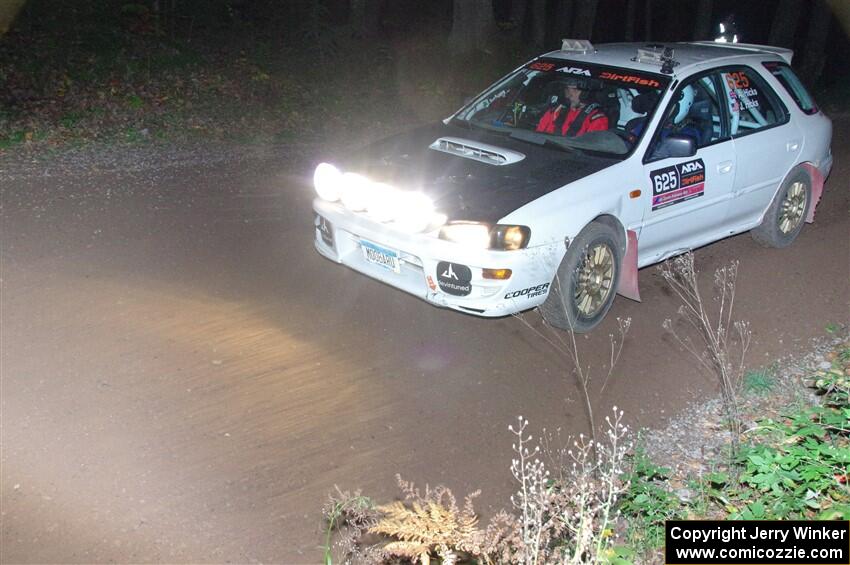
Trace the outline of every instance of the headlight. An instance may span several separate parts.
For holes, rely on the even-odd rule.
[[[487,224],[475,222],[453,222],[443,226],[440,232],[440,238],[476,248],[506,250],[517,250],[527,246],[530,236],[530,228],[523,226],[498,224],[494,226]]]
[[[493,239],[491,244],[494,249],[515,250],[523,248],[527,246],[530,236],[530,230],[527,226],[509,225],[495,225],[491,233]]]
[[[400,190],[385,184],[373,181],[359,174],[351,172],[344,173],[331,164],[321,163],[314,172],[314,184],[317,193],[322,199],[333,202],[340,199],[345,208],[353,212],[367,212],[374,220],[384,223],[392,222],[395,227],[402,231],[413,233],[436,229],[445,223],[446,216],[435,211],[433,201],[424,193]]]
[[[355,173],[347,172],[342,175],[342,185],[340,197],[345,207],[352,211],[364,211],[370,200],[370,196],[373,189],[373,184],[367,178]]]
[[[333,202],[340,199],[342,184],[342,173],[334,166],[328,163],[320,163],[317,167],[314,173],[314,186],[318,196],[325,200]]]

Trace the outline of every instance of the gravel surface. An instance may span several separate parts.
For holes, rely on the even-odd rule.
[[[723,423],[723,405],[719,395],[694,401],[663,427],[646,431],[643,436],[647,456],[672,470],[671,484],[682,484],[689,475],[697,477],[715,470],[712,466],[723,461],[730,442],[730,435]],[[845,328],[831,335],[812,340],[805,354],[780,357],[772,363],[768,371],[774,385],[768,393],[744,392],[740,397],[745,430],[755,426],[758,419],[775,416],[796,403],[817,403],[819,398],[803,382],[803,378],[818,369],[827,368],[831,365],[826,356],[849,337]]]

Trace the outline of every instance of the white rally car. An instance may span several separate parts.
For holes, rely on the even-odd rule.
[[[506,76],[447,119],[376,143],[336,162],[319,164],[314,173],[315,248],[326,257],[437,305],[481,316],[503,316],[539,306],[549,324],[579,332],[590,330],[604,317],[617,293],[638,300],[637,269],[748,229],[759,243],[781,248],[791,243],[813,215],[831,166],[831,122],[817,107],[790,67],[791,50],[757,45],[704,43],[591,45],[586,42],[565,40],[562,49],[540,56]]]

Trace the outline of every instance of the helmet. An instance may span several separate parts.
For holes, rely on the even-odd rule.
[[[588,89],[590,85],[588,80],[584,78],[576,77],[567,77],[558,81],[565,87],[573,87],[581,89],[586,90]]]
[[[682,122],[688,114],[694,102],[695,94],[693,86],[688,85],[681,90],[675,111],[675,116],[673,122],[674,124],[678,124]]]

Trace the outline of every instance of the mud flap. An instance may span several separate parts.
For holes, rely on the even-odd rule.
[[[822,195],[824,184],[824,179],[819,169],[810,163],[803,163],[802,167],[806,170],[810,177],[811,181],[811,189],[812,201],[805,221],[808,223],[813,223],[815,212]]]
[[[640,298],[638,284],[638,269],[637,262],[638,258],[637,237],[637,233],[632,229],[627,231],[628,240],[626,253],[623,258],[622,269],[617,290],[617,293],[627,298],[640,302]]]

